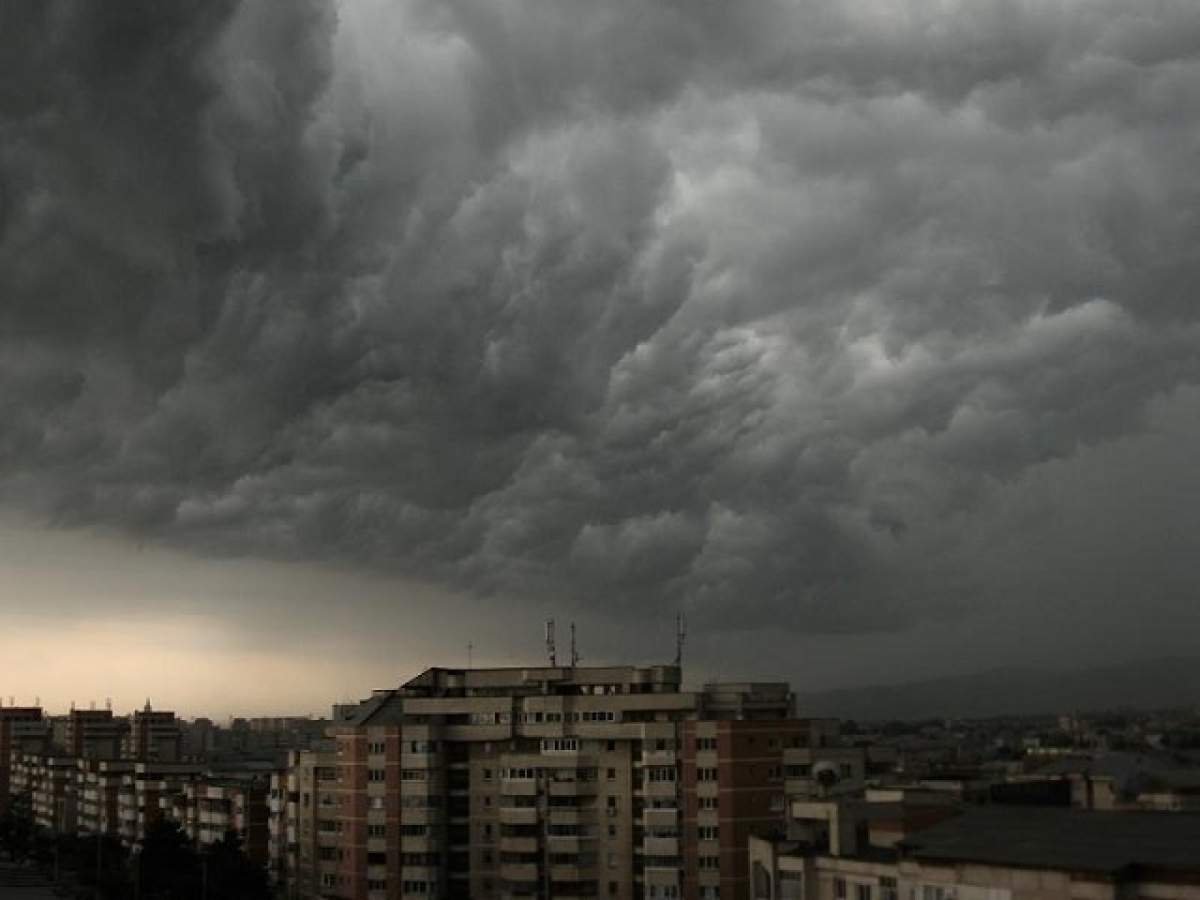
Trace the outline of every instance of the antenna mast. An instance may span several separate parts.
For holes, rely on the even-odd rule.
[[[686,636],[685,621],[684,617],[682,613],[677,613],[676,620],[676,651],[674,665],[679,668],[682,665],[683,649]]]
[[[570,652],[571,660],[571,667],[573,668],[579,663],[579,655],[577,651],[576,638],[576,627],[573,621],[570,626],[571,644]]]
[[[545,630],[545,642],[551,668],[557,667],[556,657],[555,634],[555,623],[553,618],[546,619]]]

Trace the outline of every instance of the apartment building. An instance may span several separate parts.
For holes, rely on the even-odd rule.
[[[120,759],[124,735],[130,724],[126,719],[114,717],[112,710],[84,710],[72,709],[65,720],[65,731],[62,738],[62,746],[68,756],[102,759]]]
[[[135,846],[144,840],[147,829],[164,816],[160,800],[185,792],[187,785],[199,779],[202,773],[201,768],[195,765],[165,762],[135,762],[130,773],[123,777],[118,797],[119,834],[122,844],[129,847]]]
[[[180,759],[182,747],[182,729],[173,711],[154,711],[148,699],[145,708],[134,712],[131,718],[130,727],[123,739],[122,754],[123,758],[145,761],[173,762]]]
[[[79,835],[100,834],[119,836],[120,832],[119,800],[124,779],[133,771],[133,762],[107,759],[78,758],[76,762],[77,775],[74,782],[78,800],[76,829]]]
[[[12,754],[12,775],[9,793],[27,793],[31,795],[35,821],[44,828],[63,833],[76,832],[78,791],[76,785],[78,768],[76,758],[17,751]]]
[[[684,722],[682,729],[682,810],[683,896],[710,899],[741,900],[749,897],[749,871],[746,857],[749,835],[786,822],[787,774],[798,753],[809,759],[836,740],[839,728],[835,720],[772,719],[759,713],[766,711],[765,694],[744,710],[752,718],[712,720],[706,718]],[[646,898],[679,896],[656,891],[657,884],[647,878]],[[718,686],[706,686],[705,697],[718,693]],[[723,702],[718,708],[724,712],[730,708]]]
[[[14,752],[31,751],[43,748],[49,736],[48,724],[43,717],[43,710],[39,707],[10,707],[0,707],[0,814],[8,805],[12,781],[12,764]]]
[[[222,777],[206,777],[185,783],[182,792],[160,796],[159,805],[163,816],[178,823],[189,837],[202,847],[218,842],[231,833],[241,839],[243,849],[249,858],[265,866],[268,860],[269,776],[265,780],[261,775],[226,776]]]
[[[687,884],[726,887],[730,897],[746,896],[746,835],[758,823],[783,820],[783,753],[786,747],[825,739],[837,724],[792,719],[792,697],[786,684],[711,684],[698,691],[683,691],[676,666],[550,667],[427,670],[398,689],[379,692],[330,729],[337,746],[333,809],[317,817],[317,856],[333,866],[320,871],[320,897],[371,900],[414,897],[477,898],[562,897],[663,898],[683,897]],[[701,812],[698,797],[716,799]],[[707,769],[719,772],[709,784]]]
[[[872,811],[862,804],[857,813],[843,807],[844,820],[825,843],[752,837],[749,846],[754,900],[1047,900],[1064,897],[1079,900],[1124,900],[1128,898],[1170,898],[1182,900],[1200,899],[1200,816],[1183,813],[1099,812],[1067,809],[983,807],[932,816],[926,807],[924,822],[904,818],[913,814],[882,804]],[[891,830],[880,827],[879,822],[891,822]],[[896,840],[897,825],[905,834]]]
[[[311,898],[319,896],[322,880],[336,881],[337,863],[335,858],[323,858],[322,848],[333,846],[335,850],[337,759],[333,743],[329,742],[320,749],[290,752],[286,770],[274,774],[271,781],[268,844],[268,867],[273,883],[287,887],[287,896],[294,898]]]

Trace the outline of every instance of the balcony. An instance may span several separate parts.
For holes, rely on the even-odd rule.
[[[587,796],[596,794],[597,788],[595,781],[550,781],[548,792],[550,796],[564,796],[568,797]]]
[[[644,837],[643,844],[644,853],[649,856],[676,856],[680,853],[678,837],[648,837]]]
[[[595,818],[590,808],[568,807],[548,807],[547,812],[547,820],[552,823],[559,824],[576,824],[582,821],[591,821]]]
[[[679,812],[674,808],[660,808],[646,807],[643,811],[643,825],[648,830],[659,829],[677,828]]]
[[[533,883],[539,881],[539,866],[535,863],[501,863],[499,870],[500,877],[505,881],[523,883]]]
[[[538,786],[536,781],[532,779],[505,779],[501,785],[501,794],[504,796],[537,796],[538,792]]]
[[[505,836],[500,838],[499,845],[500,852],[525,853],[536,853],[538,850],[538,839],[532,836],[522,837]]]
[[[674,766],[677,761],[676,753],[672,750],[654,750],[644,752],[641,761],[643,766]]]
[[[646,797],[673,798],[677,796],[676,789],[678,784],[673,781],[646,781],[643,786],[643,792]]]
[[[401,754],[401,768],[414,768],[435,769],[440,767],[440,755],[437,753],[410,753],[406,752]]]
[[[438,838],[433,836],[401,836],[401,851],[415,853],[429,853],[440,851],[441,844]]]
[[[499,811],[499,820],[501,824],[516,825],[532,825],[538,822],[538,811],[536,807],[522,807],[500,806]]]

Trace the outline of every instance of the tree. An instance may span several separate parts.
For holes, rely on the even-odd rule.
[[[271,893],[265,869],[253,861],[245,854],[240,837],[234,831],[228,831],[221,840],[211,845],[207,852],[207,878],[209,897],[225,900],[270,900]]]
[[[14,860],[21,861],[28,857],[33,847],[36,830],[31,794],[26,792],[12,796],[0,820],[0,844]]]
[[[159,821],[148,826],[140,851],[134,861],[136,876],[140,883],[142,897],[148,900],[192,900],[200,897],[201,879],[200,862],[189,838],[177,822]]]

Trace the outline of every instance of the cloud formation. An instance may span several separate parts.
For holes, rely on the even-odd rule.
[[[1092,606],[1189,603],[1200,529],[1179,527],[1196,507],[1196,384],[1200,376],[1200,164],[1200,12],[1192,0],[1004,2],[509,0],[236,0],[99,6],[77,0],[30,0],[0,8],[0,496],[66,525],[103,523],[200,551],[363,563],[495,597],[603,606],[628,619],[686,608],[699,628],[765,625],[813,633],[891,630],[996,604],[1079,602]],[[1160,499],[1085,541],[1076,529],[1112,483],[1134,502],[1144,474]],[[1088,561],[1118,558],[1142,578],[1095,580]]]

